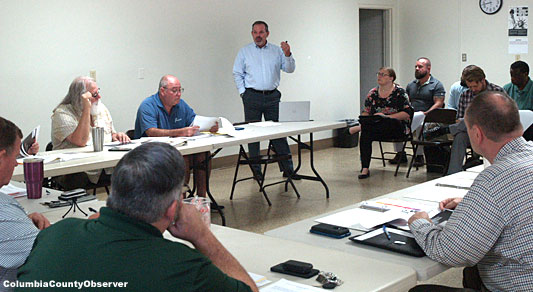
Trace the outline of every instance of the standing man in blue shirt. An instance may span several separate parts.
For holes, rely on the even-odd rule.
[[[134,135],[136,139],[147,136],[152,137],[160,137],[164,136],[177,137],[187,137],[195,135],[199,130],[199,126],[191,126],[196,115],[191,107],[183,100],[181,100],[181,95],[184,90],[181,86],[181,84],[177,77],[170,75],[165,75],[160,80],[158,92],[144,100],[139,107],[135,123],[135,130]],[[198,196],[206,197],[206,174],[205,170],[194,169],[194,175],[195,183],[198,188]],[[202,163],[205,157],[205,153],[198,153],[184,156],[186,167],[185,183],[188,183],[189,175],[189,166],[196,162],[196,164]],[[218,124],[210,128],[210,132],[218,132]]]
[[[236,85],[243,102],[245,118],[246,121],[260,121],[264,115],[265,120],[279,121],[279,105],[281,94],[277,88],[280,82],[280,70],[290,74],[295,71],[295,61],[292,55],[289,44],[285,41],[280,44],[281,48],[273,44],[266,42],[269,35],[268,25],[263,21],[255,21],[252,26],[252,30],[251,34],[254,42],[247,45],[240,50],[235,60],[233,70],[233,74]],[[278,154],[290,154],[290,150],[286,138],[272,140],[273,146]],[[287,177],[293,174],[293,164],[291,160],[281,162],[284,171],[283,176]],[[248,143],[250,157],[255,157],[259,155],[259,143]],[[262,177],[260,165],[252,165],[256,176]]]

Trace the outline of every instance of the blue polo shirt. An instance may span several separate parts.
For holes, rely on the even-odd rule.
[[[166,111],[159,97],[158,93],[146,98],[141,104],[138,109],[135,124],[134,138],[136,139],[147,136],[145,132],[146,130],[151,128],[166,129],[178,129],[190,126],[192,123],[196,115],[191,107],[182,99],[180,99],[179,103],[173,107],[172,107],[170,115]]]

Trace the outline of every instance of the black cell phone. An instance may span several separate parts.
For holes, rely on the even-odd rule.
[[[319,223],[319,224],[312,226],[310,230],[311,233],[327,236],[335,238],[343,238],[351,235],[351,233],[348,228],[332,225],[323,223]]]
[[[313,269],[313,265],[309,263],[293,260],[288,260],[287,262],[281,263],[270,268],[271,271],[290,275],[305,278],[310,278],[317,275],[320,272],[316,269]]]

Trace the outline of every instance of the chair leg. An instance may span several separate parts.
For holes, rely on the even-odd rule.
[[[399,169],[401,163],[397,163],[397,164],[394,176],[397,176]],[[405,152],[406,145],[407,143],[407,139],[403,144],[403,146],[401,151],[404,152]],[[414,154],[413,157],[415,156]]]
[[[386,166],[385,161],[384,154],[381,141],[379,141],[379,143],[382,159],[383,167],[385,167]]]
[[[407,174],[406,173],[406,178],[408,178],[414,162],[416,155],[418,147],[418,145],[415,145],[413,150],[415,154],[412,158],[410,162]]]
[[[108,196],[110,194],[109,189],[107,186],[104,186],[105,189]]]

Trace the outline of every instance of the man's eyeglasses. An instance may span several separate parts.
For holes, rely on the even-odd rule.
[[[92,95],[93,98],[99,97],[98,96],[100,92],[100,88],[98,88],[98,90],[94,93]]]
[[[376,75],[382,77],[387,76],[391,76],[385,73],[378,72],[377,74],[376,72]]]
[[[184,92],[184,88],[180,87],[178,88],[174,88],[168,89],[167,87],[163,87],[166,89],[171,91],[172,93],[177,94],[178,92],[182,93]]]

